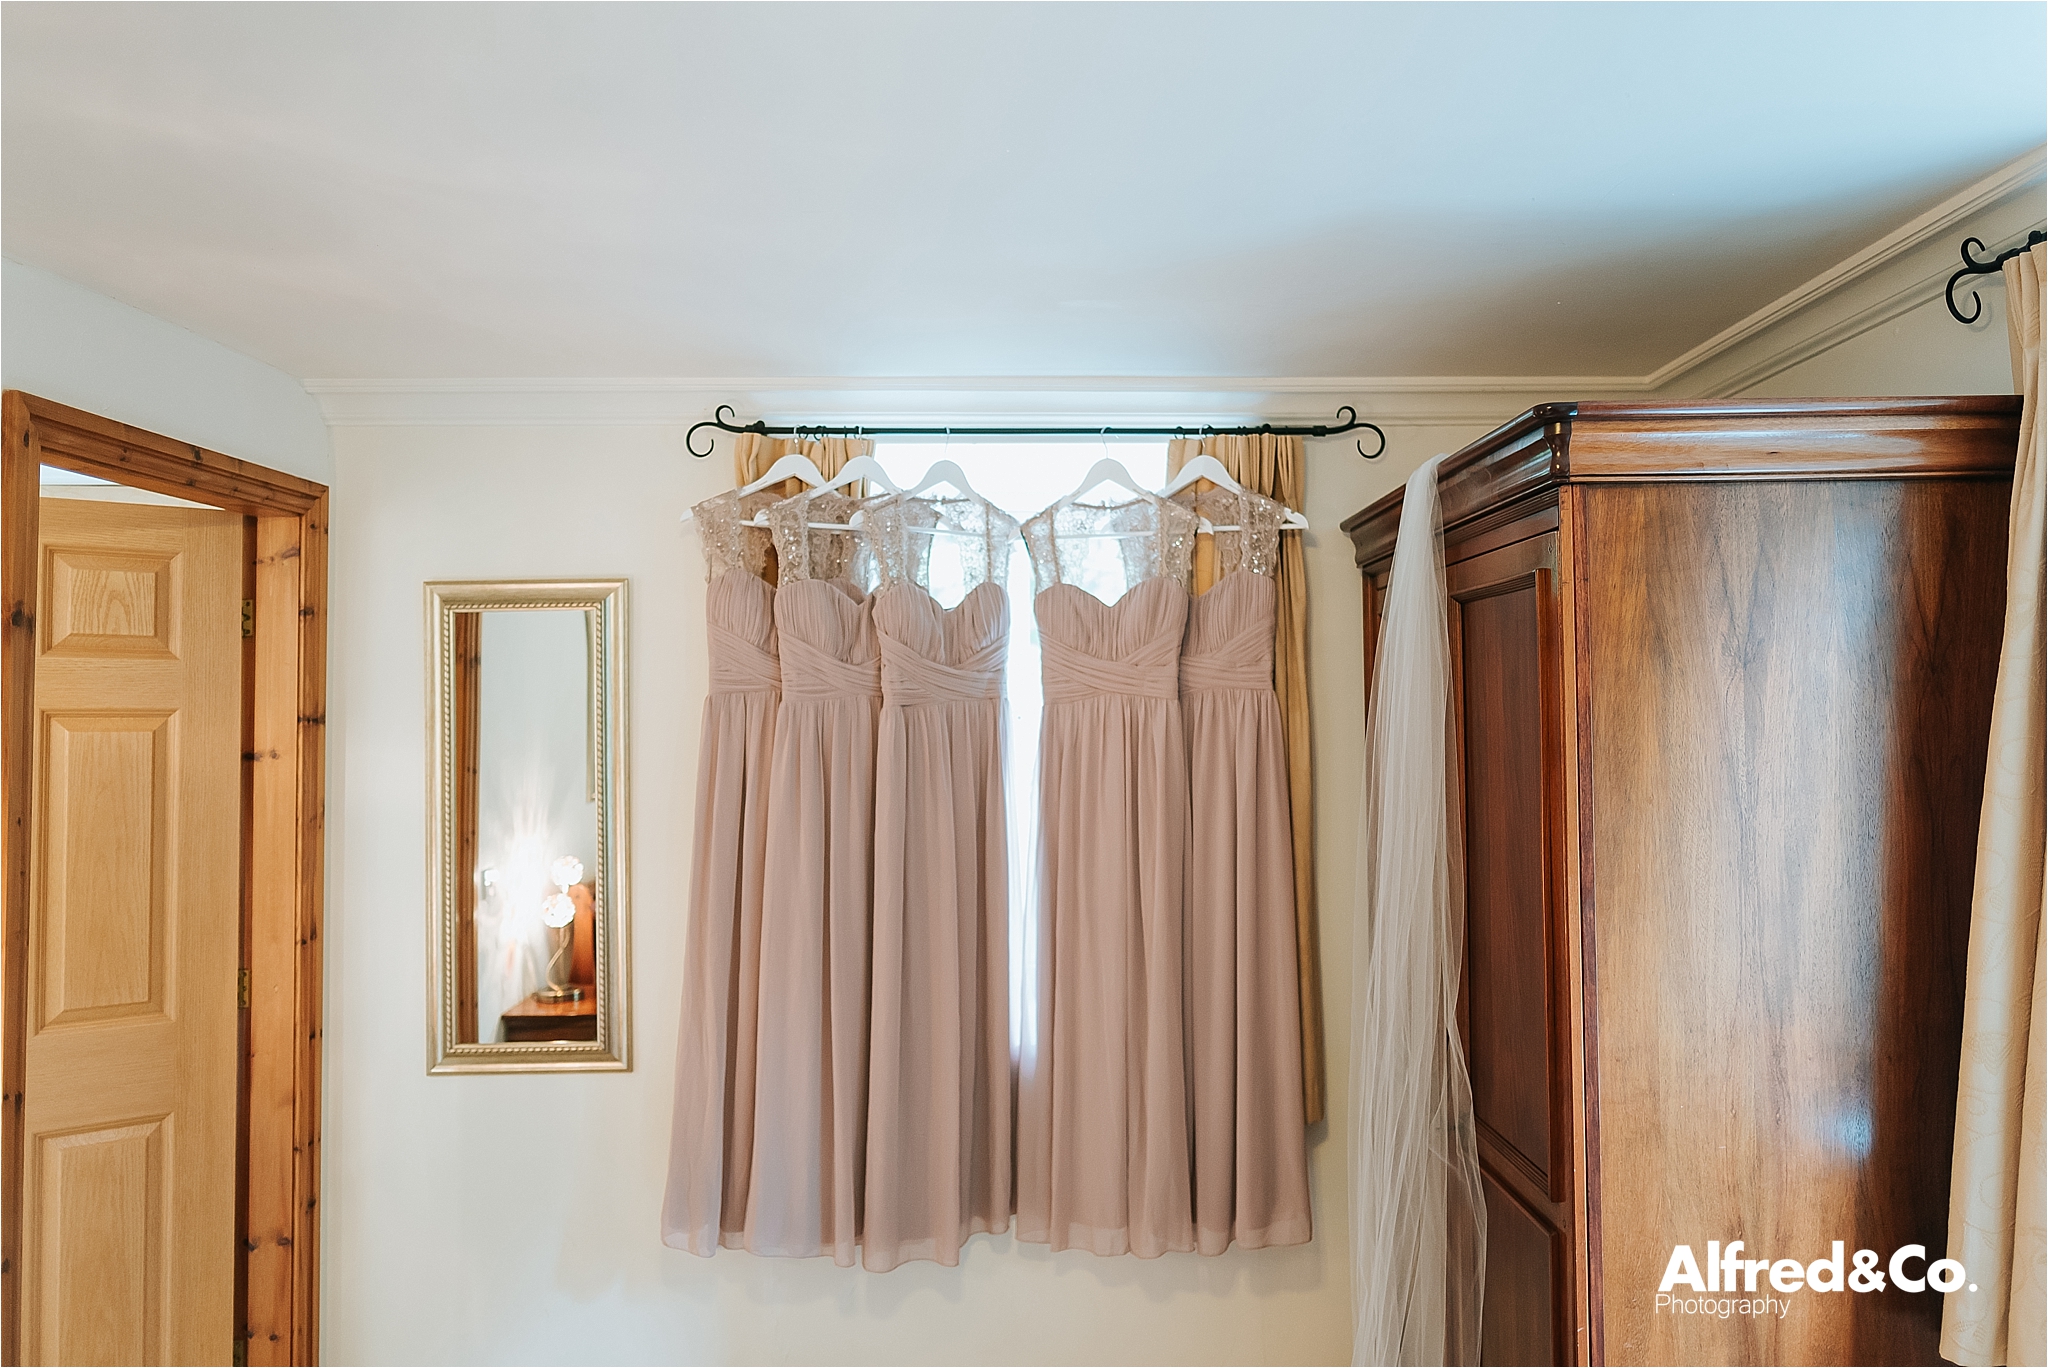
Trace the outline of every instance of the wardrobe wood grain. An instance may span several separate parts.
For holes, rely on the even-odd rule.
[[[1746,1257],[1813,1259],[1920,1243],[1938,1258],[1944,1239],[1976,821],[2003,608],[2003,556],[2019,401],[1980,398],[1542,405],[1455,455],[1442,467],[1468,936],[1462,1001],[1492,1229],[1484,1342],[1489,1362],[1921,1362],[1937,1357],[1938,1294],[1800,1292],[1784,1318],[1674,1316],[1654,1303],[1673,1244],[1744,1240]],[[1365,580],[1368,629],[1374,630],[1402,502],[1397,491],[1346,522]]]
[[[1594,487],[1584,494],[1592,573],[1584,606],[1591,638],[1592,788],[1601,813],[1594,834],[1605,1206],[1658,1214],[1657,1222],[1608,1222],[1603,1231],[1607,1351],[1616,1361],[1933,1362],[1938,1355],[1940,1298],[1905,1294],[1798,1294],[1796,1313],[1728,1321],[1655,1314],[1654,1295],[1674,1242],[1744,1239],[1750,1257],[1820,1259],[1840,1239],[1849,1251],[1943,1246],[1976,824],[2000,623],[2006,488],[1972,481]]]

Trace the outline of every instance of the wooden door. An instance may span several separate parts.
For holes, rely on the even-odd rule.
[[[1571,1362],[1573,1316],[1571,1087],[1562,864],[1562,737],[1556,532],[1549,532],[1462,559],[1456,544],[1447,553],[1465,867],[1466,936],[1461,1018],[1466,1041],[1488,1218],[1487,1272],[1482,1331],[1483,1362],[1518,1364]]]
[[[36,639],[35,819],[28,957],[21,1356],[28,1363],[221,1363],[233,1354],[238,1041],[242,517],[209,510],[49,499],[42,501]]]

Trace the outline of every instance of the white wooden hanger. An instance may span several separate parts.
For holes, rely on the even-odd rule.
[[[1159,493],[1160,497],[1172,497],[1198,480],[1205,479],[1235,493],[1244,493],[1242,487],[1228,472],[1218,459],[1209,454],[1200,454],[1190,459]]]
[[[1105,456],[1091,467],[1078,486],[1055,502],[1046,512],[1050,513],[1070,507],[1103,484],[1117,485],[1145,502],[1164,502],[1153,492],[1142,487],[1118,460]],[[1140,540],[1156,535],[1150,531],[1131,533],[1100,532],[1077,534],[1080,540]]]
[[[951,459],[942,459],[929,467],[922,478],[907,494],[911,497],[915,497],[940,484],[949,484],[959,493],[973,499],[986,502],[972,486],[961,467]]]
[[[807,493],[820,494],[835,491],[862,479],[870,480],[891,493],[900,494],[905,492],[891,480],[882,466],[871,456],[864,455],[850,459],[832,479],[819,481],[816,488]]]
[[[1078,486],[1055,502],[1054,508],[1063,509],[1071,506],[1101,485],[1107,483],[1119,486],[1141,499],[1152,500],[1159,496],[1143,488],[1120,462],[1113,458],[1105,456],[1092,466]]]
[[[790,478],[800,479],[812,487],[796,497],[830,492],[862,479],[869,479],[895,493],[903,492],[871,456],[860,456],[848,461],[834,478],[827,480],[807,456],[792,454],[780,458],[762,477],[734,491],[742,497]],[[807,522],[806,526],[819,530],[849,531],[858,529],[855,524]],[[752,518],[741,521],[739,526],[763,529],[771,528],[763,513],[756,513]],[[691,515],[686,512],[682,520],[689,523]]]
[[[825,484],[825,478],[808,456],[792,453],[780,458],[759,478],[734,490],[735,497],[744,497],[775,484],[794,478],[814,487]],[[692,522],[693,512],[686,510],[680,518],[685,525]],[[758,517],[742,525],[763,526]]]
[[[906,499],[918,497],[933,487],[943,484],[950,485],[957,493],[982,504],[990,503],[975,490],[960,466],[949,459],[942,459],[928,468],[918,483],[908,491],[894,490]],[[903,528],[908,534],[933,537],[977,538],[982,534],[966,530],[920,525],[912,523]],[[855,511],[853,517],[856,525],[865,525],[866,509]]]
[[[826,480],[821,476],[814,488],[804,491],[793,497],[806,498],[835,491],[862,479],[870,480],[892,493],[904,493],[890,478],[880,464],[873,457],[864,455],[850,459],[833,478]],[[858,508],[852,515],[856,521],[847,523],[806,521],[805,526],[813,530],[860,531]],[[740,525],[766,528],[770,526],[763,514],[757,513],[754,518]]]
[[[1200,454],[1186,462],[1172,480],[1158,492],[1161,497],[1172,497],[1199,480],[1205,479],[1234,493],[1242,494],[1246,492],[1241,485],[1213,455]],[[1283,530],[1305,530],[1309,524],[1303,514],[1289,507],[1278,525]],[[1241,531],[1237,525],[1214,526],[1202,518],[1198,532],[1208,533]]]
[[[791,453],[780,458],[760,477],[736,490],[737,495],[743,497],[791,478],[799,479],[813,488],[826,484],[825,478],[808,456],[798,453]]]

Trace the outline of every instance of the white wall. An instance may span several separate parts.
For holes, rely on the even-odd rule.
[[[318,406],[296,379],[206,338],[36,268],[8,260],[0,263],[0,384],[328,485],[334,470],[327,426]]]
[[[1938,297],[1741,390],[1742,397],[1904,396],[2013,393],[2003,285],[1993,281],[1979,289],[1986,311],[1973,326],[1958,324]],[[1966,291],[1958,302],[1969,312]]]
[[[330,838],[335,882],[328,920],[323,1352],[328,1361],[1331,1362],[1348,1360],[1350,1324],[1340,1117],[1312,1133],[1318,1239],[1304,1249],[1145,1261],[1060,1254],[977,1236],[955,1271],[917,1264],[884,1275],[725,1251],[708,1261],[661,1246],[657,1219],[666,1158],[699,717],[705,690],[702,556],[677,519],[689,504],[731,483],[727,448],[705,462],[686,457],[677,428],[373,428],[339,429],[333,530],[335,731]],[[431,578],[630,576],[630,701],[635,1064],[630,1074],[429,1078],[424,1071],[424,670],[420,585]],[[1397,428],[1389,460],[1368,466],[1343,442],[1320,443],[1310,460],[1312,662],[1320,775],[1318,828],[1333,1092],[1344,1096],[1351,884],[1361,697],[1358,582],[1337,521],[1400,481],[1420,459],[1475,432]],[[506,538],[499,530],[542,518],[554,536]]]

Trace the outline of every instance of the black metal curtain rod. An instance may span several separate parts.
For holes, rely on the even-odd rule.
[[[1976,261],[1972,255],[1973,248],[1979,252],[1987,250],[1981,240],[1974,237],[1964,239],[1960,252],[1963,267],[1949,279],[1945,294],[1948,310],[1957,321],[1966,325],[1975,323],[1982,313],[1982,303],[1977,291],[1972,291],[1973,312],[1966,317],[1958,308],[1955,298],[1955,287],[1967,276],[1999,273],[2005,262],[2048,240],[2048,234],[2039,229],[2029,232],[2026,242],[1986,261]]]
[[[719,405],[714,417],[691,425],[686,435],[686,450],[699,459],[712,455],[712,444],[699,452],[693,442],[700,429],[712,428],[724,432],[803,438],[897,436],[1066,436],[1089,437],[1133,436],[1198,437],[1226,435],[1282,435],[1323,438],[1368,429],[1379,439],[1376,449],[1369,453],[1355,440],[1358,453],[1367,460],[1378,459],[1387,449],[1386,433],[1375,424],[1359,419],[1353,406],[1341,406],[1334,424],[1301,425],[1267,424],[1240,427],[1188,426],[1140,428],[1107,425],[1092,427],[976,427],[966,426],[920,427],[810,424],[772,425],[760,420],[747,424],[737,424],[731,405]]]

